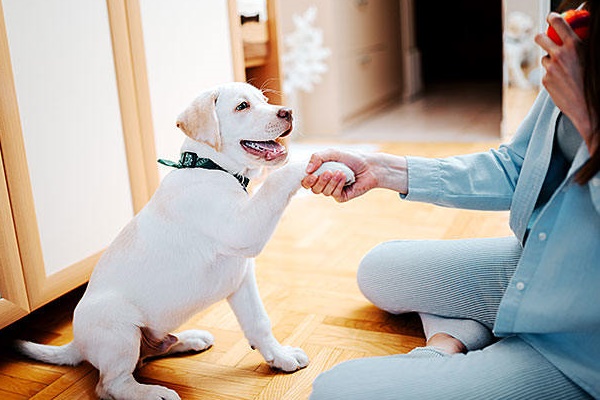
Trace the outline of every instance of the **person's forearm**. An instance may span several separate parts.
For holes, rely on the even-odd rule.
[[[368,161],[373,167],[373,171],[377,180],[377,187],[389,189],[404,194],[408,194],[408,178],[407,161],[405,157],[392,155],[383,153],[375,153],[369,156]]]

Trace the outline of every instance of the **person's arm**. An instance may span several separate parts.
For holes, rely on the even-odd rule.
[[[509,208],[529,142],[539,118],[544,118],[554,110],[553,104],[549,107],[549,96],[544,90],[540,95],[510,143],[486,152],[439,159],[416,157],[405,157],[379,153],[371,154],[356,154],[330,150],[313,155],[306,171],[309,175],[302,182],[304,187],[312,189],[314,193],[332,196],[338,201],[343,202],[361,195],[374,188],[387,188],[398,192],[407,199],[437,204],[443,206],[476,209],[505,210]],[[351,186],[343,187],[345,179],[343,174],[327,172],[318,177],[311,175],[324,161],[337,161],[345,163],[355,172],[356,182]]]
[[[331,149],[323,152],[313,154],[306,170],[307,175],[302,182],[304,187],[311,190],[316,194],[322,194],[333,197],[341,203],[357,197],[374,188],[385,188],[402,193],[406,193],[408,189],[407,178],[406,161],[404,157],[381,153],[349,153]],[[345,175],[339,171],[334,173],[327,171],[318,177],[311,175],[324,161],[337,161],[345,164],[352,169],[355,175],[355,181],[352,185],[345,187]]]

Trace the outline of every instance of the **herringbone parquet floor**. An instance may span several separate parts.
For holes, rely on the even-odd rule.
[[[257,259],[258,279],[262,297],[272,321],[275,336],[285,344],[302,347],[312,360],[306,369],[290,374],[285,374],[270,370],[257,352],[251,350],[226,302],[221,302],[201,312],[182,327],[211,330],[216,339],[214,347],[201,353],[151,361],[138,371],[137,376],[142,382],[162,384],[178,391],[183,399],[237,400],[242,399],[288,400],[307,399],[315,376],[336,364],[353,358],[404,353],[424,342],[418,317],[414,315],[392,316],[372,306],[361,294],[356,284],[355,273],[362,256],[371,248],[382,241],[397,239],[442,239],[509,235],[506,212],[463,211],[401,201],[392,191],[375,190],[360,198],[345,204],[338,204],[331,199],[312,195],[302,195],[293,199],[269,244]],[[77,290],[0,333],[2,340],[0,354],[0,399],[92,399],[98,373],[88,364],[72,367],[51,366],[22,358],[6,347],[12,337],[26,338],[45,343],[62,344],[71,340],[71,313],[82,290]],[[495,143],[383,144],[383,150],[394,153],[430,156],[442,156],[486,150]]]

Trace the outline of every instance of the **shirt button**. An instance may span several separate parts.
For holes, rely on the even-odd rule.
[[[520,291],[521,291],[525,288],[525,284],[522,282],[518,282],[516,285],[516,289]]]
[[[541,241],[545,241],[547,238],[547,234],[543,232],[542,232],[538,234],[538,239]]]

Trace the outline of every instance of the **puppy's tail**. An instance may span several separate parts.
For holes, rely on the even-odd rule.
[[[47,363],[61,365],[76,365],[83,361],[83,357],[77,348],[75,347],[73,342],[60,346],[44,345],[26,341],[19,340],[14,343],[16,349],[23,354],[31,358]]]

